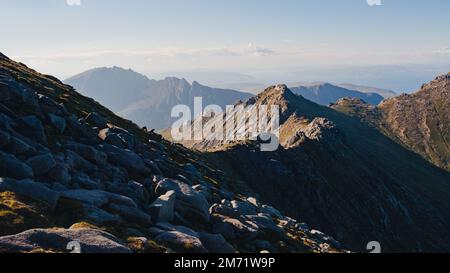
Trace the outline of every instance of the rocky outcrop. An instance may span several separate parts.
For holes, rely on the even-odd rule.
[[[81,247],[81,252],[103,253],[108,252],[208,252],[227,253],[260,251],[251,238],[267,242],[266,246],[273,252],[342,252],[342,249],[322,247],[305,231],[284,225],[288,218],[273,208],[254,199],[239,195],[228,189],[233,179],[202,154],[165,141],[161,137],[117,116],[91,99],[84,97],[54,78],[42,75],[20,64],[7,59],[0,59],[0,225],[1,229],[0,252],[69,252],[68,244],[74,242]],[[60,227],[53,229],[38,229],[50,227]],[[316,242],[305,244],[304,240]]]
[[[0,237],[0,250],[4,252],[16,253],[23,252],[51,252],[62,253],[72,251],[76,251],[80,253],[129,253],[132,251],[122,243],[114,236],[106,232],[100,230],[92,229],[34,229],[15,235]]]

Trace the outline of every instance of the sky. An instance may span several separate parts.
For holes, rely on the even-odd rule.
[[[154,77],[181,75],[217,75],[211,79],[229,76],[229,81],[289,81],[322,80],[349,81],[362,84],[372,82],[363,76],[369,73],[380,73],[374,83],[385,74],[393,76],[388,69],[395,69],[401,78],[413,74],[418,74],[415,84],[380,82],[378,86],[393,89],[412,88],[435,73],[448,72],[450,68],[450,1],[444,0],[97,0],[0,0],[2,34],[0,40],[0,52],[45,73],[54,75],[63,79],[93,67],[116,66],[133,69]]]

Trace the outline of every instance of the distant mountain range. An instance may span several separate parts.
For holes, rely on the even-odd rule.
[[[370,104],[375,105],[379,104],[384,98],[380,95],[376,93],[361,92],[345,88],[327,83],[313,83],[309,85],[302,85],[295,87],[291,87],[290,90],[296,94],[301,95],[305,98],[319,104],[327,106],[332,103],[336,102],[338,99],[346,97],[359,98]]]
[[[66,83],[73,86],[83,94],[93,98],[110,108],[116,113],[141,125],[158,130],[166,128],[170,126],[173,120],[170,115],[172,107],[179,104],[187,105],[193,109],[194,97],[203,97],[203,105],[215,104],[220,106],[224,109],[226,105],[231,105],[241,100],[245,100],[251,97],[251,94],[228,89],[211,88],[203,85],[195,81],[191,84],[184,79],[180,79],[173,77],[169,77],[162,80],[151,80],[145,76],[131,70],[127,70],[117,67],[110,68],[97,68],[82,73],[65,80]]]

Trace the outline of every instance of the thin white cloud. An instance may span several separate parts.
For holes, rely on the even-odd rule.
[[[113,55],[128,57],[145,57],[149,59],[160,57],[182,58],[185,57],[194,58],[217,57],[264,57],[271,56],[276,54],[275,50],[268,48],[254,45],[250,43],[250,44],[243,46],[234,46],[212,47],[197,48],[175,47],[163,47],[146,50],[97,50],[74,52],[69,52],[57,54],[41,55],[27,55],[17,56],[17,58],[26,59],[66,59],[89,58],[101,57]]]
[[[70,6],[80,6],[81,4],[81,0],[66,0],[66,4]]]

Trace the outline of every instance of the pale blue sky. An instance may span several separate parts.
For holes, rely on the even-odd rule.
[[[382,6],[369,6],[365,0],[155,0],[81,0],[80,6],[69,6],[65,0],[0,0],[2,34],[0,51],[37,69],[63,78],[93,67],[118,65],[144,72],[148,74],[175,71],[232,71],[242,73],[280,71],[294,71],[299,67],[327,65],[335,66],[420,64],[445,66],[450,63],[450,0],[382,0]]]

